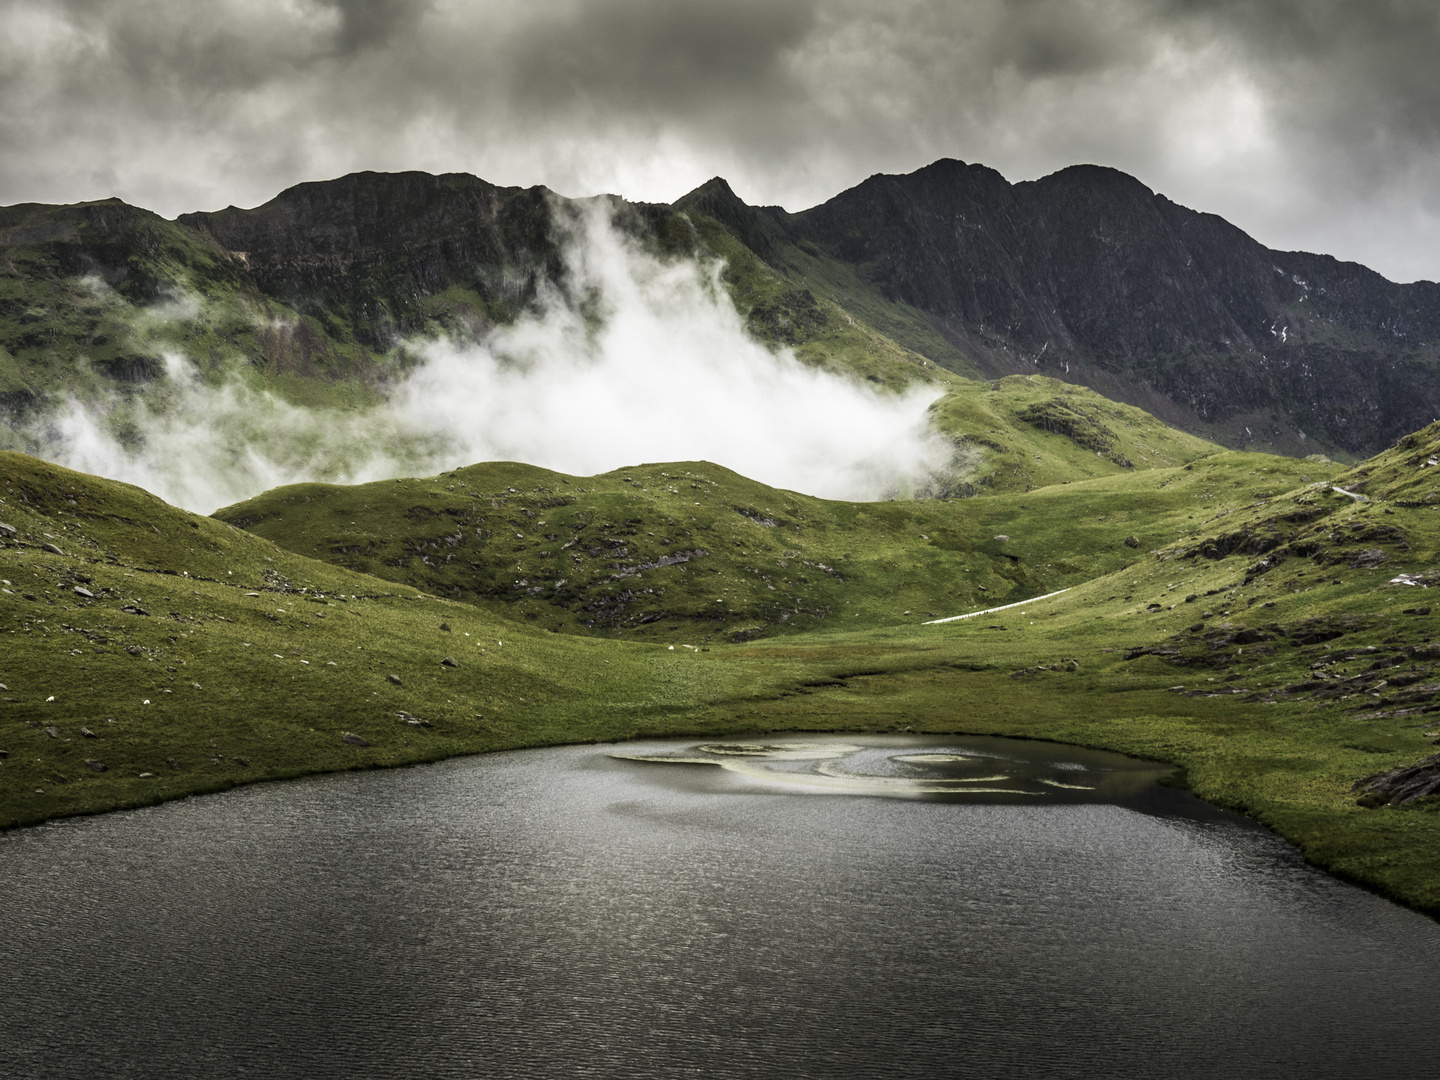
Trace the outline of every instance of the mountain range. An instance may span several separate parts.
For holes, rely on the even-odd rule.
[[[1088,387],[1225,446],[1354,459],[1372,453],[1440,416],[1440,284],[1394,284],[1364,267],[1322,255],[1269,250],[1220,217],[1184,208],[1115,169],[1076,165],[1034,182],[1011,183],[987,167],[944,159],[907,176],[878,175],[801,214],[747,205],[718,177],[668,206],[605,198],[619,227],[659,253],[721,256],[733,299],[757,337],[835,366],[869,369],[837,341],[837,330],[860,330],[874,342],[973,380],[1036,372]],[[464,174],[361,173],[289,188],[261,207],[182,215],[173,222],[116,200],[67,206],[29,204],[0,208],[0,406],[12,415],[41,408],[57,394],[157,378],[161,346],[178,345],[201,366],[244,364],[301,401],[382,383],[405,363],[403,343],[417,334],[479,336],[533,306],[542,288],[565,288],[564,218],[592,200],[567,200],[543,188],[502,188]],[[143,313],[183,295],[205,315],[188,325],[156,326]]]

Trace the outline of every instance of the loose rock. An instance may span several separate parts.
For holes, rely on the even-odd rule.
[[[1414,764],[1371,776],[1356,783],[1351,791],[1364,791],[1358,801],[1361,806],[1373,808],[1385,805],[1400,805],[1422,797],[1440,794],[1440,754],[1434,754]]]
[[[6,523],[0,522],[0,537],[7,539],[12,538],[16,535],[18,530],[13,526]]]
[[[58,555],[63,556],[65,554],[57,545],[50,543],[41,544],[41,550]]]
[[[362,737],[353,733],[344,732],[341,737],[345,743],[359,747],[367,747],[371,744]]]
[[[107,771],[107,766],[98,760],[90,759],[85,759],[84,764],[93,771],[98,773]]]
[[[81,736],[87,738],[96,738],[97,736],[94,732],[87,727],[81,727],[80,732]]]
[[[397,674],[390,673],[385,676],[386,680],[394,685],[399,686],[403,685],[401,678]]]
[[[52,738],[57,739],[61,736],[57,727],[52,725],[44,728],[43,730],[45,734]]]
[[[88,599],[95,599],[95,594],[89,590],[81,586],[75,586],[72,591],[77,596]]]
[[[454,668],[458,668],[458,661],[451,657],[446,657],[441,660],[442,667],[443,666]]]

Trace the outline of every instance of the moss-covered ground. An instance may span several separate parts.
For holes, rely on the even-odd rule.
[[[317,771],[401,764],[505,747],[657,735],[786,729],[996,733],[1072,741],[1176,763],[1202,798],[1249,813],[1297,843],[1315,863],[1428,912],[1440,912],[1440,817],[1432,800],[1370,808],[1351,789],[1360,779],[1432,753],[1432,707],[1440,711],[1440,632],[1424,598],[1440,545],[1439,428],[1430,428],[1345,474],[1329,464],[1229,453],[980,499],[848,506],[774,491],[702,463],[642,467],[599,478],[564,477],[518,466],[481,466],[425,481],[276,492],[253,530],[275,521],[302,555],[226,523],[181,512],[138,490],[12,454],[0,461],[0,581],[0,823],[11,826]],[[584,546],[583,573],[593,583],[687,546],[708,555],[635,572],[682,599],[735,601],[747,616],[713,627],[676,600],[669,620],[587,629],[557,594],[435,596],[466,581],[456,561],[525,577]],[[385,579],[332,563],[357,535],[395,546],[452,534],[458,525],[477,541],[463,561],[410,560]],[[810,621],[747,618],[787,580],[794,591],[814,585],[832,609]],[[1071,586],[1060,596],[961,621],[926,624],[937,618]],[[710,577],[692,596],[673,570]],[[838,570],[797,582],[806,560]],[[670,521],[697,535],[667,545]]]

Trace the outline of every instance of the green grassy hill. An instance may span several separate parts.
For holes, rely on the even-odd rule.
[[[298,773],[416,761],[505,746],[618,737],[695,725],[698,707],[796,682],[787,665],[702,664],[697,653],[560,636],[477,609],[298,556],[223,523],[172,508],[137,488],[62,469],[22,455],[0,452],[0,523],[0,579],[0,826],[124,806]],[[343,741],[347,732],[369,745]]]
[[[1283,489],[1335,471],[1338,466],[1222,451],[1183,469],[1109,470],[1109,475],[1018,494],[977,499],[846,503],[775,490],[707,462],[644,465],[593,477],[573,477],[514,463],[488,463],[429,478],[385,481],[351,487],[316,484],[286,486],[216,513],[220,518],[292,551],[452,599],[486,605],[549,630],[672,642],[724,642],[814,629],[902,624],[1051,592],[1112,572],[1185,530],[1197,510],[1246,502],[1265,486]],[[1074,445],[1062,436],[1035,435],[1035,440]]]

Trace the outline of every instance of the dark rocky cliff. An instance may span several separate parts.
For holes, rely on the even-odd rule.
[[[292,187],[261,207],[182,215],[177,221],[208,236],[244,260],[259,288],[300,313],[318,317],[331,333],[351,333],[366,346],[386,348],[395,335],[419,332],[433,316],[440,315],[433,298],[455,288],[473,294],[466,314],[481,322],[508,318],[533,299],[539,280],[559,275],[561,263],[553,224],[553,196],[544,188],[500,188],[467,174],[365,173]]]
[[[883,296],[925,312],[935,327],[989,375],[1040,369],[1150,409],[1183,426],[1204,429],[1231,442],[1302,448],[1308,438],[1350,453],[1369,453],[1440,416],[1440,284],[1393,284],[1365,267],[1314,254],[1271,251],[1221,218],[1181,207],[1117,170],[1079,165],[1036,181],[1011,185],[990,168],[946,160],[905,176],[876,176],[814,209],[793,215],[774,209],[757,210],[749,222],[731,206],[728,219],[769,244],[770,257],[784,263],[784,244],[813,248],[852,267]],[[725,201],[711,183],[679,203],[703,210]]]

